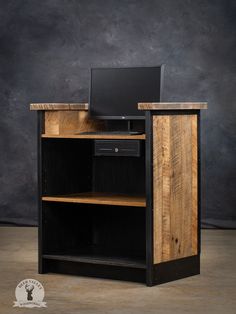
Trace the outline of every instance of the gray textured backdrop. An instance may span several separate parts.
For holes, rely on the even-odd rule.
[[[154,1],[112,0],[83,1],[71,0],[26,1],[0,0],[1,9],[0,18],[0,202],[0,221],[8,221],[22,223],[36,223],[36,113],[29,111],[29,102],[68,102],[88,101],[89,68],[93,66],[133,66],[166,64],[164,101],[209,101],[209,110],[202,115],[203,148],[205,152],[203,169],[206,177],[203,217],[205,221],[223,226],[233,224],[236,220],[235,206],[236,202],[235,184],[236,180],[235,158],[236,142],[236,93],[236,1],[224,0],[188,0],[159,0]]]

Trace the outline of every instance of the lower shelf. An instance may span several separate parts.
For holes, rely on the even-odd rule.
[[[93,204],[110,205],[125,206],[144,207],[146,206],[146,202],[145,197],[141,196],[126,195],[120,194],[103,193],[93,192],[84,192],[86,193],[81,193],[65,195],[49,196],[43,196],[42,199],[44,201],[57,202],[80,203]]]
[[[104,265],[117,266],[134,268],[145,269],[145,262],[144,260],[127,257],[112,257],[100,255],[79,254],[79,255],[57,254],[44,254],[43,257],[45,259],[63,261],[78,262],[82,263],[97,264]]]

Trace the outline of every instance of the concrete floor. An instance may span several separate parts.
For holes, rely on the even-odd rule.
[[[135,283],[64,275],[51,274],[41,275],[37,274],[37,228],[0,227],[0,313],[46,313],[80,313],[113,314],[166,313],[176,314],[181,313],[212,313],[236,314],[236,231],[212,230],[202,230],[202,258],[201,275],[191,277],[162,285],[149,288],[144,285]],[[48,308],[36,308],[32,309],[12,307],[15,296],[15,288],[18,283],[25,278],[33,278],[39,280],[45,288],[45,298]]]

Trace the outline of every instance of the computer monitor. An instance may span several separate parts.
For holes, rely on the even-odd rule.
[[[144,111],[138,110],[137,106],[138,102],[160,102],[161,98],[161,94],[163,71],[163,66],[154,66],[152,67],[112,68],[92,68],[91,71],[90,97],[89,104],[89,109],[91,117],[98,119],[127,120],[133,120],[144,119]]]

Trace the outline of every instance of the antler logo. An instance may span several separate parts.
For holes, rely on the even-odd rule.
[[[32,293],[34,289],[34,285],[30,284],[32,285],[26,284],[25,287],[25,289],[27,293],[27,299],[28,301],[32,301],[33,300]]]
[[[20,282],[17,286],[15,292],[16,300],[18,301],[14,301],[14,307],[26,307],[30,308],[37,307],[47,307],[46,302],[43,302],[45,292],[43,287],[41,283],[38,281],[34,279],[25,279]]]

